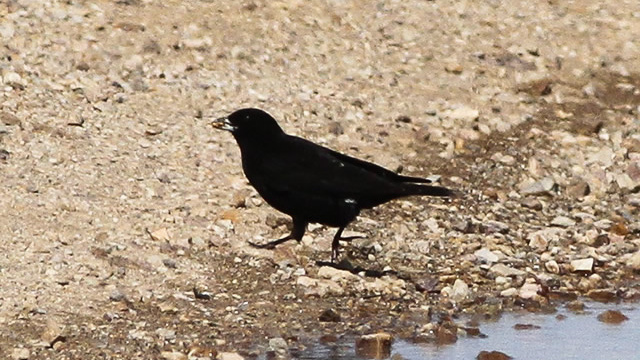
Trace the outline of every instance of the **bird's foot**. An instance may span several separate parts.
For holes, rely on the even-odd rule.
[[[334,240],[332,246],[331,263],[336,263],[337,260],[339,255],[339,246],[338,241],[342,241],[349,242],[356,239],[364,238],[364,236],[357,235],[355,236],[339,237],[335,239]]]
[[[252,241],[247,241],[249,245],[255,248],[264,249],[273,249],[278,245],[287,241],[292,240],[297,240],[294,236],[290,235],[286,236],[286,237],[269,242],[263,244],[259,244],[251,242]]]
[[[339,252],[337,246],[336,248],[332,248],[331,259],[331,263],[335,264],[339,255]]]

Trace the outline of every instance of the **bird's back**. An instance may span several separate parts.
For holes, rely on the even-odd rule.
[[[283,134],[282,138],[263,144],[253,144],[242,148],[243,168],[248,179],[268,203],[277,202],[276,196],[297,196],[302,200],[319,198],[332,203],[348,200],[356,203],[359,208],[369,208],[401,196],[409,195],[405,188],[406,182],[401,180],[411,179],[422,180],[398,175],[377,165],[345,155],[298,137]],[[276,204],[271,204],[277,208]]]

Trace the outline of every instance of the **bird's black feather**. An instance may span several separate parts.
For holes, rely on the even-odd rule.
[[[307,223],[319,223],[339,228],[332,245],[332,262],[338,256],[338,242],[345,227],[356,218],[361,209],[371,208],[394,199],[411,195],[454,196],[455,192],[443,187],[424,184],[431,182],[427,179],[400,175],[375,164],[343,154],[298,137],[286,135],[270,115],[260,109],[242,109],[214,122],[215,127],[231,131],[240,147],[243,170],[249,181],[269,204],[278,210],[292,216],[295,228],[290,235],[262,247],[270,247],[290,239],[301,240]]]

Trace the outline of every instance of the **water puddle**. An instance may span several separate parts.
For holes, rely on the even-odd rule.
[[[516,313],[505,313],[498,321],[480,323],[480,331],[487,336],[483,338],[459,338],[455,344],[442,346],[431,344],[415,344],[398,339],[392,344],[390,360],[418,360],[429,359],[438,360],[475,359],[481,351],[499,351],[516,359],[581,359],[599,360],[622,359],[640,359],[640,310],[638,304],[621,304],[615,305],[596,303],[586,303],[585,314],[576,314],[560,306],[556,314],[537,314],[528,312]],[[301,352],[292,354],[295,359],[316,360],[339,360],[362,359],[355,354],[355,339],[351,337],[343,337],[335,343],[314,345]],[[599,321],[597,316],[607,310],[617,310],[630,319],[618,324],[611,324]],[[521,330],[514,328],[518,323]],[[464,318],[457,322],[464,323]]]

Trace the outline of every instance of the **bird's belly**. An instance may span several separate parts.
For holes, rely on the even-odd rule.
[[[342,199],[317,196],[306,194],[298,194],[291,192],[282,192],[260,191],[260,189],[256,188],[266,202],[276,209],[294,218],[301,219],[311,223],[318,223],[330,226],[339,227],[345,226],[356,218],[360,210],[357,204],[346,202]]]

